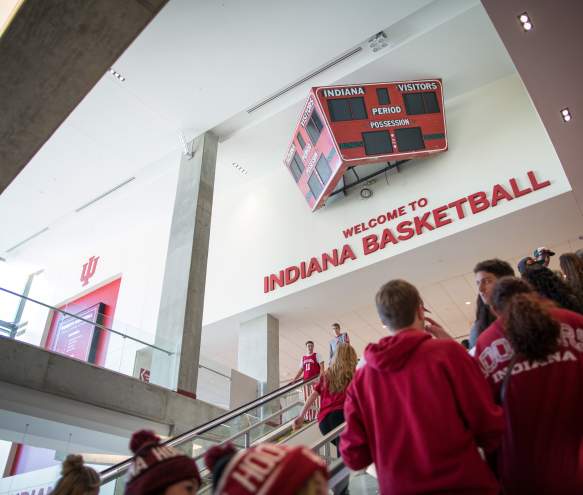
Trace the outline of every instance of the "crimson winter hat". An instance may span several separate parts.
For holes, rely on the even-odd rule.
[[[310,450],[304,447],[294,447],[266,443],[236,453],[233,445],[217,446],[210,449],[205,456],[205,463],[211,472],[220,467],[221,461],[225,456],[231,456],[218,480],[213,480],[215,495],[246,495],[250,494],[269,495],[295,495],[298,491],[314,473],[321,472],[327,480],[328,474],[325,461]]]
[[[173,447],[160,445],[160,439],[153,431],[141,430],[131,435],[130,448],[135,455],[129,471],[125,491],[125,495],[155,495],[163,492],[168,487],[181,481],[195,479],[200,487],[201,479],[195,461]]]

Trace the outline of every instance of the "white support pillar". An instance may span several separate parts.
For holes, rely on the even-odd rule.
[[[265,392],[273,391],[279,387],[279,321],[269,313],[240,324],[238,352],[238,371],[252,377],[263,383],[266,383],[267,388]]]
[[[218,143],[217,137],[207,132],[192,143],[193,154],[183,156],[181,162],[166,262],[156,336],[156,345],[174,351],[170,360],[159,353],[154,353],[151,377],[151,382],[175,389],[184,394],[195,398],[199,365],[203,310],[216,159]]]

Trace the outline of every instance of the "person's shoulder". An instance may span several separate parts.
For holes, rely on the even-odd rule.
[[[420,348],[421,352],[430,356],[433,355],[437,356],[441,354],[449,355],[454,354],[467,354],[467,351],[463,345],[453,339],[441,339],[434,338],[426,340]]]
[[[356,387],[360,386],[361,383],[366,380],[366,375],[370,372],[370,368],[366,363],[360,367],[356,369],[352,379],[349,385],[349,387]]]
[[[504,335],[503,329],[500,321],[497,319],[480,334],[477,339],[475,348],[480,348],[488,346],[492,341],[499,337]]]
[[[569,310],[561,308],[556,307],[551,309],[551,315],[557,320],[562,323],[568,323],[572,325],[583,326],[583,315],[579,313]]]

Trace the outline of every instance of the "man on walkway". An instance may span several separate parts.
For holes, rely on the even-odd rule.
[[[376,295],[377,312],[389,335],[365,349],[366,365],[357,372],[348,388],[345,409],[346,428],[341,438],[340,449],[343,460],[350,469],[360,470],[374,462],[382,494],[455,493],[459,495],[495,495],[500,491],[496,479],[478,451],[479,446],[488,454],[500,444],[504,423],[501,408],[494,404],[487,384],[477,365],[462,346],[450,338],[433,338],[446,335],[439,325],[425,318],[423,305],[416,287],[403,280],[393,280],[384,285]]]
[[[329,345],[329,365],[333,358],[337,348],[338,344],[343,343],[351,343],[349,338],[348,333],[341,331],[341,326],[337,323],[332,323],[332,329],[334,333],[334,338],[330,340]]]

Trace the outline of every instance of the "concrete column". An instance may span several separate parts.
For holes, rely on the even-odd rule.
[[[194,397],[196,393],[202,326],[202,321],[214,181],[218,140],[214,135],[207,133],[193,141],[193,157],[183,156],[181,162],[169,242],[156,335],[156,345],[175,352],[170,358],[155,351],[152,367],[151,381]]]
[[[263,392],[268,392],[279,388],[279,321],[268,313],[259,317],[240,324],[238,352],[238,371],[252,377],[263,383],[267,383],[267,389]]]

